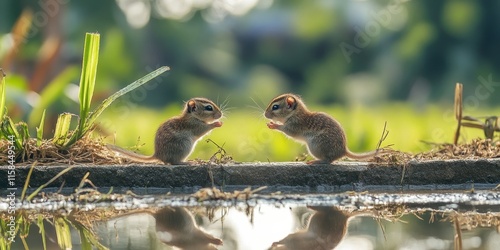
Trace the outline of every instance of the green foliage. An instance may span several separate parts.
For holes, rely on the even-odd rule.
[[[78,137],[82,137],[88,129],[87,124],[87,118],[90,112],[90,107],[95,85],[95,81],[97,73],[97,69],[99,52],[99,44],[100,38],[99,34],[87,33],[85,39],[85,45],[83,57],[82,69],[80,83],[79,99],[80,101],[80,117],[79,124]]]
[[[27,241],[25,240],[30,233],[30,228],[33,223],[37,225],[42,242],[42,249],[47,250],[47,235],[45,227],[45,223],[48,222],[54,225],[56,235],[56,239],[60,249],[72,249],[71,230],[72,227],[78,231],[82,245],[81,244],[81,249],[86,250],[98,249],[99,250],[108,250],[108,248],[101,244],[93,231],[70,216],[55,215],[51,222],[44,216],[46,215],[39,214],[33,219],[25,211],[18,213],[15,217],[15,235],[20,238],[24,249],[30,249]],[[0,220],[0,250],[10,250],[12,247],[12,242],[8,239],[10,236],[9,231],[10,229],[5,220]],[[38,250],[40,248],[39,243],[35,243]]]
[[[30,126],[34,126],[38,123],[40,118],[45,112],[53,103],[61,98],[68,83],[78,75],[78,68],[75,66],[70,66],[65,69],[47,85],[41,93],[39,103],[34,107],[29,116],[28,123]]]
[[[56,233],[58,245],[59,245],[60,249],[72,249],[71,233],[70,230],[69,223],[66,218],[61,216],[58,216],[54,218],[54,225]]]
[[[87,33],[85,41],[84,58],[82,66],[82,75],[80,85],[79,99],[80,101],[80,110],[79,123],[75,131],[69,133],[69,124],[71,120],[67,117],[63,117],[59,131],[57,125],[55,130],[60,133],[53,137],[62,148],[68,148],[85,135],[93,128],[95,121],[104,110],[113,102],[118,98],[144,84],[150,80],[168,70],[170,68],[165,66],[160,68],[137,80],[118,91],[106,99],[92,112],[90,112],[90,107],[94,88],[97,69],[99,47],[99,35]]]
[[[24,145],[23,137],[21,137],[19,132],[18,131],[16,126],[10,117],[4,115],[4,119],[2,121],[1,127],[2,137],[8,139],[13,138],[14,143],[16,152],[17,156],[18,155],[23,151]]]
[[[29,129],[28,128],[28,124],[24,122],[18,122],[17,125],[17,129],[20,133],[20,137],[22,144],[23,146],[25,142],[27,142],[30,137]]]
[[[82,247],[81,245],[82,250],[92,250],[94,246],[95,247],[99,250],[108,250],[108,248],[103,245],[98,241],[97,237],[92,230],[91,230],[76,220],[71,220],[71,224],[76,228],[80,235],[81,243],[82,241]]]
[[[105,109],[112,104],[115,100],[124,95],[146,83],[152,79],[165,72],[169,70],[170,68],[166,66],[163,66],[130,84],[116,92],[112,95],[106,99],[92,112],[88,118],[88,120],[85,124],[87,129],[91,127],[94,123],[96,119],[100,116]]]
[[[5,96],[6,88],[5,79],[5,75],[3,71],[4,70],[0,68],[0,121],[2,121],[6,112],[5,111],[5,102],[6,104]]]
[[[80,110],[78,124],[74,131],[70,131],[71,119],[72,115],[68,113],[61,114],[57,121],[56,128],[53,140],[54,143],[62,148],[68,148],[85,135],[90,129],[92,124],[88,124],[87,120],[90,114],[91,102],[95,85],[95,81],[97,73],[98,58],[99,50],[99,44],[100,38],[99,34],[91,33],[87,33],[85,37],[85,41],[79,92]]]
[[[49,185],[60,177],[74,168],[76,166],[71,166],[66,168],[60,172],[55,176],[51,179],[42,185],[40,186],[32,193],[26,198],[28,200],[26,201],[31,201],[41,190]],[[30,183],[29,182],[31,176],[32,170],[33,169],[35,164],[33,164],[33,166],[31,168],[27,178],[26,183]],[[25,187],[23,192],[25,193],[25,191],[27,186],[25,183]],[[24,193],[22,196],[22,200],[24,197]]]
[[[480,7],[477,2],[471,1],[447,1],[444,5],[442,20],[444,28],[450,33],[458,37],[465,37],[475,30],[473,29],[476,28],[478,23],[478,15],[480,15]]]
[[[39,126],[36,128],[37,140],[37,146],[40,146],[43,139],[44,126],[46,110],[44,108],[43,114],[42,112],[42,117],[41,117]]]
[[[54,135],[52,140],[54,144],[58,145],[58,146],[62,147],[68,144],[70,140],[69,134],[70,136],[71,132],[70,129],[72,114],[70,113],[63,113],[61,114],[60,114],[57,120]]]
[[[41,235],[42,241],[42,245],[44,250],[48,249],[47,248],[46,243],[46,236],[45,232],[44,219],[42,215],[43,214],[38,214],[37,218],[37,222],[36,223],[39,228],[39,234]]]
[[[9,239],[10,235],[9,234],[9,228],[7,225],[7,221],[5,220],[0,220],[0,250],[10,250],[12,242]],[[16,234],[18,228],[16,226]]]
[[[162,67],[137,80],[123,88],[106,99],[92,112],[90,111],[95,82],[97,71],[99,48],[99,34],[87,33],[85,39],[79,96],[80,104],[80,111],[76,128],[73,131],[71,126],[72,118],[76,115],[69,113],[64,113],[60,114],[57,120],[53,137],[52,142],[60,148],[68,148],[88,133],[93,127],[96,120],[102,112],[118,98],[144,84],[153,78],[170,69],[167,67]],[[36,129],[36,142],[39,147],[42,141],[46,111],[46,108],[56,100],[63,92],[69,81],[76,75],[77,71],[76,67],[67,67],[58,77],[57,76],[41,94],[41,101],[31,114],[29,119],[31,125],[39,117],[41,117],[39,125]],[[31,138],[28,126],[25,122],[14,123],[10,117],[6,116],[5,107],[6,100],[5,95],[6,86],[3,71],[0,70],[0,133],[0,138],[13,138],[17,156],[21,155],[24,151],[25,143]]]
[[[29,234],[30,230],[29,231],[31,222],[22,212],[17,215],[16,226],[20,227],[18,232],[20,238],[25,248],[25,249],[29,249],[29,248],[25,239]]]
[[[80,235],[82,243],[82,249],[87,250],[91,250],[93,246],[100,250],[106,250],[108,249],[99,242],[96,235],[88,228],[72,218],[73,217],[59,216],[55,216],[53,222],[55,228],[57,241],[61,249],[71,249],[72,245],[71,237],[70,226],[76,228]],[[22,239],[25,249],[29,249],[27,244],[24,240],[28,235],[30,226],[32,222],[24,213],[19,213],[16,219],[16,233],[18,232],[21,239]],[[71,166],[66,168],[38,188],[26,198],[29,203],[41,190],[75,167]],[[39,214],[36,219],[36,224],[39,228],[39,232],[42,238],[43,249],[46,249],[46,236],[44,223],[44,219],[43,215]],[[33,164],[28,173],[20,198],[22,203],[25,199],[27,190],[35,164]],[[0,249],[9,249],[11,243],[4,240],[8,237],[6,237],[0,237]],[[0,236],[2,236],[6,230],[6,226],[4,221],[0,219]]]

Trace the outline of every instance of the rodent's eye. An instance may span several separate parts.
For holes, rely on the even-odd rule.
[[[279,105],[277,104],[276,104],[272,106],[272,110],[276,110],[279,109]]]
[[[213,111],[213,107],[210,105],[208,105],[204,107],[204,109],[209,111]]]

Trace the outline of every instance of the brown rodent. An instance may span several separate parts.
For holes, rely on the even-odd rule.
[[[222,122],[217,119],[222,118],[222,112],[218,106],[208,99],[199,97],[188,100],[181,115],[169,119],[159,126],[155,136],[155,150],[153,156],[147,156],[141,155],[110,145],[107,146],[116,152],[126,156],[134,161],[141,162],[149,162],[151,163],[161,161],[166,164],[186,164],[185,160],[190,155],[199,139],[200,139],[214,128],[222,126]]]
[[[281,240],[273,243],[269,250],[313,250],[334,249],[342,240],[346,234],[350,215],[342,211],[335,207],[313,207],[309,206],[308,208],[314,210],[315,212],[310,218],[306,229],[290,234]]]
[[[351,152],[347,147],[345,133],[340,123],[326,113],[309,111],[301,99],[296,94],[283,94],[273,99],[270,103],[265,112],[265,117],[271,120],[267,125],[270,129],[276,129],[297,140],[306,143],[309,153],[318,160],[310,161],[307,164],[328,164],[344,156],[354,159],[362,160],[363,159],[368,159],[377,155],[378,150],[360,154]]]
[[[212,250],[216,250],[218,245],[223,245],[223,241],[220,239],[204,231],[198,227],[193,216],[186,208],[180,207],[167,207],[160,210],[156,213],[154,215],[156,222],[156,229],[158,238],[163,242],[171,246],[179,247],[180,249]]]
[[[155,212],[149,211],[133,211],[110,218],[114,220],[134,215],[143,214],[147,214],[152,215],[155,219],[155,225],[157,238],[165,244],[176,247],[183,250],[216,250],[218,245],[223,245],[223,241],[220,239],[206,232],[197,225],[193,216],[186,208],[180,207],[165,207]]]

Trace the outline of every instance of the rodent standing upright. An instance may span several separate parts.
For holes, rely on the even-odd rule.
[[[345,133],[340,123],[326,113],[309,111],[301,99],[296,94],[283,94],[273,99],[270,103],[265,112],[264,116],[272,121],[266,124],[271,129],[276,129],[297,140],[306,143],[309,153],[318,160],[310,161],[307,164],[328,164],[344,156],[359,160],[371,158],[378,154],[378,150],[360,154],[351,152],[347,147]]]
[[[222,112],[218,106],[208,99],[199,97],[193,98],[186,102],[185,107],[181,115],[169,119],[158,127],[155,137],[155,150],[153,156],[147,156],[141,155],[110,145],[107,146],[114,151],[127,156],[133,160],[139,162],[157,162],[159,160],[166,164],[186,164],[185,160],[190,155],[199,139],[200,139],[214,128],[222,126],[222,122],[218,120],[222,117]]]

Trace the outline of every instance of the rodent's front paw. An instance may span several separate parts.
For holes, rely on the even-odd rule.
[[[268,128],[273,129],[277,129],[281,126],[279,124],[272,122],[268,122],[270,123],[267,123]]]
[[[211,124],[215,127],[220,127],[224,124],[220,121],[215,121],[215,122]]]

